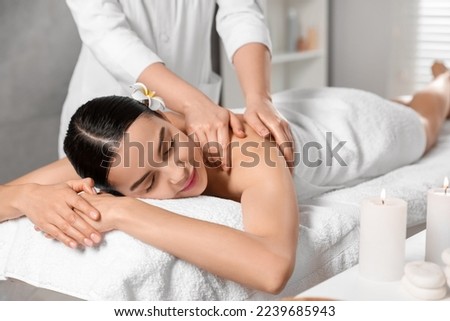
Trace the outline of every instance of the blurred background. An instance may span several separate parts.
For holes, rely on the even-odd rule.
[[[273,58],[272,92],[276,92],[292,88],[331,86],[349,87],[367,90],[388,98],[410,93],[430,80],[429,66],[434,59],[450,59],[450,0],[261,0],[273,42]],[[65,1],[49,0],[0,0],[0,183],[4,183],[42,165],[57,159],[57,136],[59,128],[59,117],[70,79],[81,45],[76,28]],[[242,107],[241,94],[228,62],[221,53],[220,42],[216,40],[217,46],[213,59],[224,80],[223,84],[222,105],[229,107]]]

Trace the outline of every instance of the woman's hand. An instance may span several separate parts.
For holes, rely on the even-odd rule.
[[[266,137],[270,134],[274,137],[276,142],[284,156],[289,167],[292,173],[294,162],[294,139],[288,123],[280,113],[276,109],[273,105],[270,99],[254,98],[247,100],[247,106],[244,115],[245,120],[261,137]]]
[[[132,206],[127,203],[133,201],[133,199],[126,197],[117,197],[107,193],[104,193],[95,195],[84,193],[86,194],[80,194],[80,196],[95,207],[99,211],[101,216],[99,220],[94,220],[90,218],[86,219],[88,223],[98,230],[100,232],[106,232],[117,229],[117,221],[124,212]]]
[[[224,169],[228,170],[231,164],[228,153],[228,148],[230,141],[230,135],[229,130],[230,126],[235,135],[241,138],[245,137],[244,127],[239,119],[230,111],[212,103],[211,105],[199,107],[198,106],[192,107],[184,113],[185,117],[186,127],[188,135],[194,134],[195,140],[200,143],[200,146],[208,151],[209,155],[206,159],[212,163],[218,161],[217,155],[220,154],[220,160]]]
[[[95,220],[99,220],[99,213],[96,208],[90,204],[77,193],[82,192],[94,194],[93,186],[94,186],[92,179],[87,178],[54,185],[46,185],[32,184],[22,185],[23,189],[17,202],[16,207],[30,219],[35,225],[36,230],[44,232],[47,237],[57,239],[72,248],[76,248],[78,244],[82,245],[91,246],[101,241],[101,234],[85,221],[88,219]]]

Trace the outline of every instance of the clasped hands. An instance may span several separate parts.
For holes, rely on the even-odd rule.
[[[100,220],[100,212],[84,198],[82,197],[82,193],[93,195],[97,193],[94,189],[94,182],[90,177],[85,179],[66,181],[68,182],[52,185],[28,184],[24,186],[23,197],[18,207],[32,222],[35,226],[35,230],[43,232],[46,237],[60,241],[70,248],[76,248],[81,245],[90,247],[101,242],[101,234],[92,226],[91,222]]]

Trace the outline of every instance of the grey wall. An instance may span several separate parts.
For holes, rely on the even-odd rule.
[[[394,14],[393,0],[330,0],[330,79],[330,86],[352,87],[367,90],[378,94],[385,97],[389,91],[387,87],[389,83],[392,52],[392,34]]]
[[[59,116],[69,82],[80,48],[80,41],[71,15],[63,0],[0,0],[0,184],[56,159],[57,159],[57,135],[59,128]]]

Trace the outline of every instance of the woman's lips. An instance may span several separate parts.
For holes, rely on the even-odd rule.
[[[182,191],[183,192],[190,190],[195,184],[197,179],[196,171],[194,167],[190,176],[186,182],[186,183],[183,188]]]

